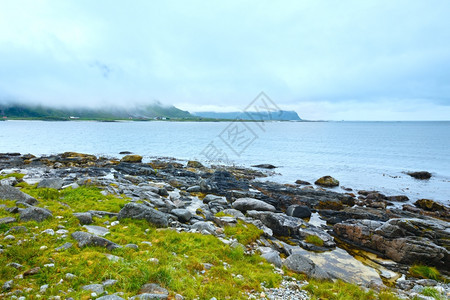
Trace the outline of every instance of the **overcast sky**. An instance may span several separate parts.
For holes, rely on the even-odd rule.
[[[0,0],[0,102],[15,100],[60,105],[93,105],[143,103],[158,101],[191,111],[219,111],[242,110],[263,90],[281,108],[295,110],[304,119],[363,120],[450,120],[450,1],[395,0],[381,1],[195,1],[31,0]]]

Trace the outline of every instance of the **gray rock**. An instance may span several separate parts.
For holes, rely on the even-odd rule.
[[[18,182],[16,178],[14,177],[10,177],[0,180],[0,186],[2,185],[13,186],[17,184]]]
[[[47,219],[52,217],[52,213],[47,209],[38,207],[29,207],[19,212],[21,213],[20,214],[20,220],[23,221],[29,221],[33,220],[39,222],[41,222]]]
[[[140,292],[139,298],[137,299],[167,299],[168,297],[169,291],[164,288],[158,285],[153,283],[148,283],[150,284],[145,284],[141,287]]]
[[[323,280],[328,279],[333,279],[328,273],[317,266],[314,263],[311,259],[307,258],[302,255],[298,253],[293,253],[284,261],[283,265],[287,267],[290,270],[299,273],[305,274],[310,277]]]
[[[185,209],[174,209],[170,212],[173,214],[177,216],[179,220],[179,221],[183,222],[187,222],[192,218],[192,214],[189,210]]]
[[[0,186],[0,199],[3,200],[13,200],[13,201],[25,203],[31,205],[35,205],[39,203],[36,199],[29,195],[24,193],[18,189],[14,187],[10,186],[2,186],[4,185]]]
[[[104,287],[111,286],[115,285],[118,281],[119,280],[109,279],[108,279],[104,281],[103,280],[102,284]]]
[[[104,236],[110,233],[108,229],[105,228],[100,226],[90,225],[84,225],[83,227],[87,229],[88,232],[97,236],[103,237]]]
[[[104,288],[102,284],[89,284],[91,285],[86,285],[81,288],[84,290],[85,290],[89,291],[94,292],[98,295],[100,295],[104,292]]]
[[[67,242],[61,246],[56,248],[55,250],[57,251],[61,251],[66,250],[72,247],[72,243],[68,242]]]
[[[116,295],[107,295],[105,296],[101,296],[103,297],[96,298],[96,300],[123,300],[125,299],[121,297]]]
[[[13,280],[8,280],[10,281],[7,281],[3,284],[2,289],[4,291],[10,291],[13,287],[14,283]]]
[[[298,234],[299,228],[303,226],[306,227],[307,223],[301,219],[285,215],[285,214],[281,213],[265,212],[249,211],[248,216],[261,220],[262,223],[273,231],[273,234],[281,236],[294,236]]]
[[[215,232],[215,227],[211,222],[207,222],[201,221],[192,225],[191,228],[201,232],[204,231],[206,231],[212,234],[216,233]]]
[[[24,267],[20,264],[13,262],[6,265],[12,267],[16,269],[20,269]]]
[[[141,204],[133,203],[128,203],[123,207],[119,213],[118,217],[118,221],[124,218],[143,219],[147,220],[151,224],[155,225],[158,227],[168,227],[168,218],[167,214],[161,212],[154,209]]]
[[[78,231],[79,232],[75,232],[70,236],[76,240],[78,241],[78,246],[81,248],[87,246],[99,246],[107,248],[108,250],[112,250],[118,248],[122,247],[121,246],[104,238],[96,236],[92,234],[84,232]]]
[[[3,217],[5,218],[0,218],[0,224],[6,224],[16,222],[16,219],[13,217]]]
[[[245,212],[249,210],[264,211],[268,211],[275,212],[276,210],[274,206],[263,201],[252,198],[240,198],[233,202],[232,207],[235,209]]]
[[[73,215],[79,220],[81,225],[88,225],[93,223],[92,214],[88,212],[83,212],[85,213],[74,213]]]
[[[58,178],[46,178],[39,182],[39,183],[37,187],[40,188],[50,188],[58,190],[62,188],[63,184],[64,183],[62,179]]]
[[[241,212],[239,210],[233,209],[226,209],[221,211],[224,212],[222,213],[229,215],[230,215],[236,218],[243,218],[241,219],[245,218],[245,215]]]
[[[138,248],[138,245],[134,244],[128,244],[124,246],[124,247],[132,249],[138,250],[139,246]]]
[[[272,252],[265,253],[261,255],[264,258],[270,263],[271,263],[277,267],[280,268],[282,267],[282,262],[279,253],[276,251],[270,251]]]
[[[225,198],[225,197],[218,196],[211,194],[206,195],[203,199],[203,203],[207,204],[212,201],[223,199],[227,200]]]
[[[201,190],[200,186],[196,185],[194,186],[192,186],[186,189],[187,192],[191,193],[196,192],[200,192]]]
[[[291,216],[299,218],[310,218],[311,216],[311,212],[310,208],[306,206],[296,205],[292,205],[287,208],[286,213],[289,216]]]

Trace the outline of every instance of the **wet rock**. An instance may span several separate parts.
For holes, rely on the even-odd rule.
[[[64,182],[62,179],[58,178],[47,178],[40,181],[37,187],[40,188],[50,188],[58,190],[61,189],[64,183]]]
[[[387,199],[388,201],[397,202],[405,202],[409,201],[409,198],[407,196],[403,195],[400,195],[396,196],[388,196]]]
[[[432,174],[430,172],[424,171],[420,171],[416,172],[407,172],[406,174],[416,179],[424,180],[428,179],[432,177]]]
[[[52,214],[48,209],[37,207],[28,207],[20,211],[20,220],[23,221],[29,221],[33,220],[39,222],[41,222],[49,218],[52,218]]]
[[[118,220],[125,218],[140,219],[144,219],[148,222],[158,227],[168,227],[168,218],[167,214],[161,212],[154,209],[141,204],[133,203],[128,203],[121,209],[118,215]]]
[[[142,162],[142,156],[133,154],[132,154],[124,156],[120,161],[122,162],[133,163],[138,163]]]
[[[307,181],[301,180],[296,180],[295,183],[301,185],[311,185],[311,183]]]
[[[257,165],[252,165],[252,167],[258,168],[269,169],[273,169],[277,168],[276,166],[269,164],[259,164]]]
[[[326,187],[332,187],[339,186],[339,181],[334,178],[330,176],[324,176],[315,181],[315,184],[318,185]]]
[[[289,216],[291,216],[299,218],[310,218],[311,216],[311,211],[309,207],[307,206],[296,205],[292,205],[287,208],[286,213]]]
[[[92,214],[88,212],[83,212],[85,213],[74,213],[73,215],[79,220],[81,225],[88,225],[93,223]]]
[[[25,203],[31,205],[35,205],[39,203],[36,199],[29,195],[24,193],[18,189],[14,187],[6,185],[7,186],[1,185],[0,188],[0,199],[3,200],[12,200],[17,202],[15,203]]]
[[[446,211],[447,209],[445,206],[432,200],[428,199],[420,199],[415,202],[414,205],[422,209],[429,211]]]
[[[188,161],[187,166],[187,167],[194,168],[204,168],[204,165],[197,161],[190,160],[192,161]]]
[[[283,263],[289,270],[299,273],[305,274],[310,277],[317,279],[325,280],[329,280],[333,279],[328,273],[317,266],[315,264],[311,259],[307,258],[302,255],[298,253],[294,253],[288,257]]]
[[[276,209],[273,205],[268,204],[263,201],[252,198],[240,198],[233,202],[232,207],[243,212],[245,212],[249,210],[264,211],[269,211],[273,212],[277,210]]]
[[[107,248],[109,250],[113,250],[117,248],[120,248],[121,246],[104,238],[93,235],[94,234],[79,231],[78,232],[74,232],[71,236],[78,242],[78,247],[82,248],[86,246],[98,246]]]

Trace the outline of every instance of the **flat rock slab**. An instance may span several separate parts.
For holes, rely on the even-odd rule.
[[[43,208],[37,207],[29,207],[20,211],[20,220],[23,221],[28,221],[35,220],[33,221],[41,222],[47,219],[52,217],[52,213],[48,210]]]
[[[125,218],[140,219],[144,219],[151,224],[155,225],[158,227],[168,227],[168,218],[167,214],[163,213],[152,208],[146,206],[142,204],[134,203],[128,203],[120,211],[118,216],[118,220]]]
[[[84,225],[83,227],[87,229],[88,232],[97,236],[103,237],[104,236],[110,233],[110,231],[109,230],[105,228],[100,226],[90,225]]]
[[[15,222],[17,220],[13,217],[3,217],[5,218],[0,218],[0,224],[6,224]]]
[[[121,246],[104,238],[96,236],[90,233],[78,231],[79,232],[75,232],[71,235],[74,239],[78,241],[78,246],[81,248],[87,246],[98,246],[107,248],[109,250],[113,250],[117,248],[121,248]]]
[[[49,188],[56,189],[58,190],[62,188],[63,184],[64,183],[62,179],[58,178],[46,178],[39,182],[40,183],[36,186],[39,188]]]
[[[3,200],[12,200],[18,202],[22,202],[26,203],[30,205],[34,205],[38,204],[38,201],[33,197],[25,193],[14,187],[7,185],[1,185],[0,188],[0,199]]]
[[[233,202],[232,207],[235,209],[245,212],[249,210],[264,211],[268,211],[275,212],[276,210],[274,206],[263,201],[257,199],[251,198],[240,198]]]

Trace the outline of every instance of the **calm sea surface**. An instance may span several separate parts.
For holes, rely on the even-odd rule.
[[[31,153],[37,155],[58,153],[72,151],[120,157],[119,151],[130,151],[144,156],[146,160],[159,156],[168,156],[183,159],[195,159],[205,162],[217,159],[225,159],[229,162],[239,165],[248,166],[255,164],[268,163],[278,166],[275,170],[279,175],[272,176],[270,180],[286,183],[292,183],[299,179],[312,182],[323,175],[330,175],[338,179],[342,186],[358,189],[379,190],[389,195],[406,194],[413,200],[421,198],[429,198],[449,204],[450,195],[450,122],[317,122],[313,123],[291,122],[243,123],[208,122],[204,123],[196,122],[86,122],[82,121],[62,122],[27,121],[0,121],[0,152],[10,152]],[[434,175],[430,180],[424,181],[416,180],[401,172],[427,170]]]

